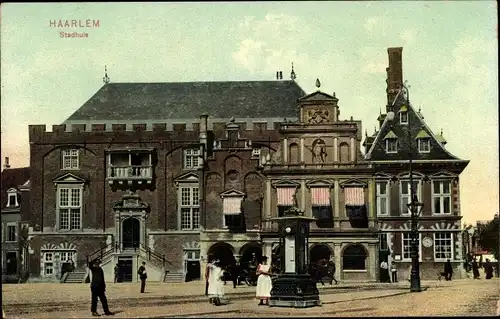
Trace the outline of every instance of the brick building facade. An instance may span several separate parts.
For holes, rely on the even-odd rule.
[[[403,88],[402,48],[388,48],[389,66],[387,70],[387,100],[386,113],[380,115],[378,119],[380,126],[379,130],[365,139],[365,159],[372,163],[376,187],[374,197],[380,232],[380,258],[388,259],[389,254],[395,262],[401,278],[408,278],[411,263],[410,252],[410,243],[411,215],[406,203],[410,203],[409,164],[409,155],[413,160],[413,175],[417,198],[423,205],[418,223],[419,235],[419,254],[421,262],[422,279],[434,279],[443,268],[447,258],[451,261],[455,270],[455,276],[461,277],[462,261],[462,248],[459,176],[470,161],[460,159],[450,153],[445,147],[446,141],[441,134],[434,134],[424,121],[423,115],[412,106],[408,93]],[[394,112],[395,116],[392,121],[385,116],[389,112]]]
[[[404,126],[397,123],[387,124],[384,117],[380,117],[381,128],[374,136],[365,138],[366,156],[361,152],[361,121],[339,119],[338,98],[320,91],[307,94],[292,81],[161,83],[107,83],[63,124],[53,126],[49,132],[44,124],[29,126],[31,182],[32,193],[41,195],[32,197],[29,235],[32,277],[59,281],[62,263],[71,260],[82,270],[89,259],[101,257],[108,280],[112,280],[114,265],[118,263],[125,281],[137,281],[136,270],[141,261],[146,261],[150,280],[188,280],[200,278],[208,255],[212,253],[226,263],[234,258],[243,264],[256,255],[274,256],[279,248],[275,225],[269,219],[279,216],[290,205],[294,194],[300,209],[318,220],[311,226],[309,260],[334,257],[341,280],[378,280],[378,263],[389,247],[394,257],[405,255],[403,232],[409,227],[407,215],[401,215],[399,204],[406,193],[399,194],[399,186],[406,181],[404,147],[395,153],[385,151],[385,140],[403,135]],[[420,182],[424,207],[421,224],[424,238],[431,236],[434,242],[448,242],[450,233],[454,239],[460,227],[458,176],[467,164],[446,152],[442,137],[434,135],[423,121],[423,117],[394,93],[402,78],[401,53],[394,58],[389,48],[388,99],[398,101],[387,110],[396,108],[414,119],[411,132],[428,141],[430,150],[415,160],[415,174]],[[434,180],[442,188],[449,186],[449,192],[439,197],[440,209],[450,208],[445,214],[433,214]],[[425,271],[441,266],[427,247],[422,250]],[[449,244],[438,253],[447,257]],[[453,251],[460,240],[451,241]],[[403,273],[406,257],[399,264]],[[384,212],[379,210],[385,200]]]
[[[27,255],[28,255],[26,241],[30,216],[29,212],[30,200],[30,171],[29,167],[17,168],[11,168],[9,162],[9,158],[6,156],[4,168],[1,174],[1,247],[2,282],[16,282],[24,280],[26,272],[29,267]]]

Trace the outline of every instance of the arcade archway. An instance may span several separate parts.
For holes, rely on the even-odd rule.
[[[245,266],[249,265],[249,263],[251,263],[255,260],[257,263],[261,261],[262,255],[262,246],[260,243],[256,242],[250,242],[246,244],[240,249],[240,265]]]
[[[315,244],[310,250],[310,263],[313,264],[317,263],[319,261],[325,259],[323,260],[329,261],[331,256],[332,256],[332,252],[330,248],[327,245],[323,244]]]
[[[235,262],[234,253],[234,248],[229,244],[224,242],[220,242],[211,246],[209,250],[208,251],[208,256],[212,256],[220,261],[220,266],[224,268],[225,267],[231,265]]]

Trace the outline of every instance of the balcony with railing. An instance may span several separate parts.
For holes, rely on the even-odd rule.
[[[152,151],[150,150],[115,150],[107,154],[107,179],[110,184],[117,184],[136,182],[140,184],[145,183],[150,184],[153,178]]]

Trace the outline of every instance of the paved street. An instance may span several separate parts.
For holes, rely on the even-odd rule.
[[[451,282],[422,282],[427,290],[420,293],[408,294],[408,282],[397,285],[377,284],[341,285],[330,289],[320,288],[320,296],[323,306],[309,309],[272,308],[256,305],[253,287],[239,287],[235,290],[228,283],[226,289],[231,301],[229,305],[219,307],[211,306],[203,296],[203,283],[169,284],[151,284],[149,288],[150,292],[142,295],[137,292],[138,285],[110,284],[107,293],[109,297],[111,310],[118,312],[116,318],[163,318],[184,316],[189,317],[276,317],[299,316],[307,317],[328,316],[414,316],[495,315],[500,292],[500,280],[496,278],[492,280],[458,280]],[[89,317],[89,290],[87,285],[33,284],[35,285],[3,285],[3,302],[8,318],[82,318]],[[44,292],[49,287],[53,289]],[[55,289],[62,288],[60,292]]]

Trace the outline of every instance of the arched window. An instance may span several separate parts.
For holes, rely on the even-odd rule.
[[[367,253],[362,245],[357,244],[355,245],[351,245],[346,248],[343,253],[343,270],[365,270],[366,268],[365,261],[367,257]]]

